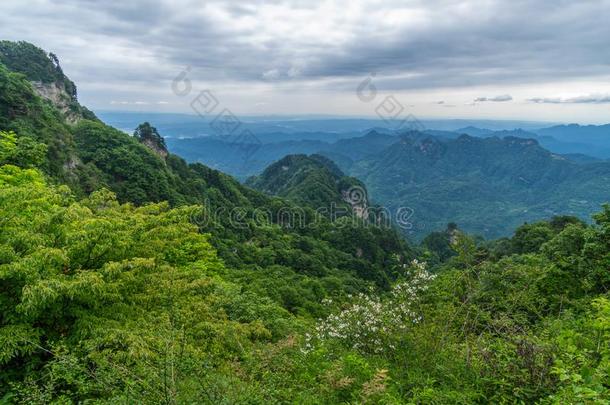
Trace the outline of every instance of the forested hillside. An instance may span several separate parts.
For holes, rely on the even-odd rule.
[[[246,184],[269,195],[275,195],[287,198],[302,205],[328,212],[332,209],[343,212],[342,216],[357,213],[363,213],[368,207],[366,188],[359,180],[345,175],[332,161],[320,155],[289,155],[268,167],[260,176],[255,176],[247,180]]]
[[[183,153],[188,159],[211,162],[244,179],[253,174],[262,174],[267,164],[278,162],[287,154],[317,154],[325,156],[337,164],[343,172],[360,180],[365,184],[375,202],[393,211],[402,207],[412,209],[414,226],[408,233],[420,241],[427,233],[443,229],[448,222],[455,222],[468,231],[489,238],[507,236],[522,223],[540,220],[554,215],[569,214],[587,220],[610,195],[610,163],[578,152],[583,149],[569,142],[523,130],[485,131],[472,127],[462,129],[476,136],[471,136],[449,131],[370,131],[360,136],[328,142],[318,140],[282,141],[251,146],[256,152],[246,160],[240,151],[240,147],[223,141],[221,137],[206,137],[190,139],[173,139],[169,141],[170,148]],[[599,139],[603,133],[604,127],[594,127]]]
[[[0,402],[42,404],[55,403],[386,403],[607,403],[610,399],[610,206],[600,207],[592,225],[568,216],[521,226],[512,238],[486,242],[471,237],[453,225],[416,248],[409,246],[393,229],[360,222],[356,227],[348,215],[335,220],[316,213],[312,206],[339,197],[346,179],[332,163],[321,157],[294,156],[253,182],[278,198],[246,187],[225,174],[167,153],[162,136],[151,124],[142,123],[131,136],[107,126],[80,108],[68,111],[35,88],[31,62],[44,60],[44,52],[27,44],[4,44],[13,62],[0,66]],[[534,166],[546,158],[534,150],[528,154]],[[435,153],[444,146],[432,145],[425,151]],[[316,185],[327,184],[327,194]]]
[[[442,229],[448,222],[455,222],[465,230],[489,238],[505,236],[524,222],[530,222],[555,215],[570,214],[587,220],[610,195],[610,164],[606,162],[580,163],[550,152],[540,146],[536,140],[510,136],[504,137],[476,138],[464,134],[456,139],[443,139],[416,133],[403,135],[399,141],[377,154],[356,162],[350,169],[350,174],[362,180],[368,187],[372,198],[392,208],[407,206],[414,210],[414,220],[423,223],[427,232]],[[426,234],[418,230],[420,238]]]

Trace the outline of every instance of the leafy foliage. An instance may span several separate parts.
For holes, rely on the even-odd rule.
[[[229,360],[257,341],[268,341],[286,332],[287,312],[266,298],[250,295],[246,301],[240,296],[239,287],[218,278],[225,270],[208,241],[189,221],[193,206],[170,210],[167,203],[153,204],[137,208],[131,205],[120,205],[112,193],[102,190],[77,203],[64,187],[54,188],[38,183],[24,182],[0,188],[0,208],[5,219],[1,222],[0,303],[2,314],[0,323],[1,359],[3,371],[0,375],[0,388],[4,391],[11,387],[16,398],[23,401],[46,402],[45,398],[66,401],[94,398],[112,400],[138,399],[153,402],[170,399],[179,401],[178,386],[194,385],[192,368]],[[205,369],[199,368],[197,372],[201,377]],[[21,177],[18,170],[13,176]]]
[[[363,196],[358,196],[362,200],[356,202],[366,204],[366,194],[364,185],[358,179],[347,177],[331,160],[319,155],[288,155],[270,166],[259,176],[248,179],[247,185],[271,195],[275,195],[287,198],[297,203],[317,209],[326,208],[329,212],[332,206],[335,210],[342,210],[345,214],[353,212],[348,193],[352,190],[356,189],[363,192]]]
[[[199,164],[190,165],[175,155],[159,156],[137,139],[91,119],[69,126],[53,106],[38,99],[23,76],[0,66],[1,103],[0,158],[0,398],[3,403],[383,403],[609,403],[610,394],[610,205],[605,205],[590,225],[568,215],[521,226],[512,238],[486,242],[470,236],[452,225],[424,240],[421,256],[430,260],[430,267],[394,231],[377,227],[350,226],[345,217],[335,221],[314,216],[314,209],[249,189],[228,176]],[[322,177],[337,187],[337,172],[323,160],[297,157],[290,195],[299,196],[299,185]],[[287,208],[305,213],[301,226],[277,216]],[[271,213],[261,220],[254,213]],[[325,195],[313,194],[309,203]]]
[[[144,144],[149,146],[155,151],[165,156],[168,154],[167,149],[164,138],[158,133],[157,129],[151,126],[149,122],[145,122],[139,125],[134,132],[134,137]]]
[[[77,93],[76,86],[64,74],[59,64],[57,56],[52,53],[47,54],[41,49],[32,44],[23,41],[15,42],[3,40],[0,43],[0,62],[13,71],[25,74],[29,81],[38,81],[44,83],[59,83],[71,97],[76,100]]]
[[[38,167],[42,165],[44,161],[46,152],[46,145],[36,142],[32,137],[17,137],[14,132],[8,132],[0,131],[0,165],[9,164],[28,168],[31,167]]]

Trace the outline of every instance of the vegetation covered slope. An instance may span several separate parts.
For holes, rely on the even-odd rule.
[[[431,270],[422,259],[406,260],[410,249],[386,229],[347,226],[346,221],[319,219],[291,228],[282,220],[268,221],[246,215],[294,208],[287,200],[268,197],[202,165],[188,165],[175,155],[164,158],[137,139],[85,118],[76,125],[66,123],[54,107],[36,96],[22,74],[6,73],[7,90],[17,86],[27,108],[17,116],[2,115],[0,147],[0,402],[25,404],[72,403],[383,403],[607,403],[610,399],[610,206],[604,206],[591,226],[569,217],[522,226],[512,239],[479,244],[460,231],[440,243],[429,243],[425,249],[448,251]],[[70,165],[55,161],[45,122],[57,129],[67,151],[79,159]],[[174,197],[173,202],[130,201],[131,183],[143,199]],[[19,106],[13,95],[2,93],[2,113]],[[156,168],[168,179],[166,191],[154,186]],[[210,206],[226,210],[215,221],[209,214]],[[136,160],[132,171],[122,171],[128,157]],[[86,194],[83,179],[96,191]],[[96,176],[82,174],[86,165]]]
[[[71,122],[76,122],[83,118],[96,120],[95,115],[89,110],[78,103],[76,85],[64,74],[57,57],[52,53],[47,53],[32,44],[25,42],[0,41],[0,64],[4,64],[8,69],[25,75],[32,84],[37,94],[44,98],[52,101],[61,112],[65,119]]]
[[[259,144],[255,153],[245,165],[237,148],[217,138],[175,139],[170,141],[170,147],[184,152],[188,158],[211,162],[241,176],[264,171],[266,162],[279,160],[287,154],[316,153],[332,159],[345,173],[363,180],[375,201],[396,211],[400,207],[412,208],[415,212],[412,217],[414,226],[409,231],[419,238],[432,231],[443,229],[448,222],[455,221],[464,229],[489,237],[505,236],[524,222],[538,220],[555,214],[570,213],[586,220],[598,207],[608,192],[608,163],[585,156],[565,153],[582,150],[573,144],[558,141],[554,138],[522,130],[500,131],[483,131],[476,128],[463,128],[477,137],[462,137],[456,132],[433,131],[413,132],[404,135],[414,147],[407,147],[396,134],[371,131],[364,136],[339,140],[333,143],[307,140]],[[418,150],[419,144],[439,144],[442,151],[438,156],[419,159],[416,154],[424,155],[426,151]],[[596,127],[601,135],[604,127]]]
[[[348,212],[352,212],[352,196],[349,194],[357,194],[358,201],[353,202],[366,209],[366,191],[363,184],[359,180],[347,176],[330,160],[320,155],[288,155],[266,168],[261,175],[250,178],[246,184],[267,194],[285,197],[297,203],[317,209],[324,208],[330,210],[331,206],[342,209]]]
[[[480,139],[464,135],[454,140],[407,135],[398,142],[372,158],[362,160],[353,166],[350,173],[359,178],[367,185],[373,198],[391,207],[408,206],[415,211],[414,220],[424,225],[424,231],[443,229],[448,222],[455,222],[466,231],[489,237],[497,237],[507,235],[520,224],[559,214],[570,214],[585,219],[607,200],[610,190],[610,163],[578,164],[544,149],[534,140],[513,137]]]
[[[28,79],[29,70],[22,73],[12,72],[0,64],[0,129],[14,131],[18,139],[31,139],[46,146],[47,155],[40,167],[53,181],[69,185],[80,198],[104,187],[114,191],[120,203],[130,202],[137,205],[166,201],[172,206],[198,204],[204,208],[192,219],[204,232],[212,231],[212,242],[223,259],[232,266],[247,268],[244,277],[251,271],[260,271],[272,278],[283,273],[295,279],[314,277],[312,282],[295,282],[293,288],[286,288],[281,297],[294,312],[310,305],[312,311],[319,306],[319,295],[334,290],[342,283],[355,289],[363,288],[366,280],[387,287],[392,277],[386,267],[397,256],[404,260],[413,256],[412,251],[398,234],[389,229],[376,228],[360,229],[333,223],[310,208],[303,209],[283,199],[269,197],[240,184],[231,177],[200,164],[188,164],[181,158],[163,151],[164,142],[155,129],[144,124],[132,136],[84,116],[77,122],[71,124],[51,100],[44,100],[38,95]],[[15,44],[12,60],[21,59],[40,65],[45,58],[50,70],[56,65],[42,50],[32,51],[32,45]],[[21,69],[31,65],[12,63]],[[151,139],[158,146],[151,149]]]
[[[0,43],[0,63],[4,64],[9,70],[24,74],[29,80],[49,84],[59,84],[75,101],[77,94],[76,85],[65,76],[59,64],[57,57],[51,53],[47,54],[41,49],[29,43],[21,41],[17,42],[2,40]]]
[[[170,208],[166,202],[138,207],[119,203],[111,192],[101,190],[80,201],[64,186],[50,186],[34,166],[36,158],[21,160],[15,140],[4,135],[0,157],[0,308],[0,392],[3,402],[16,403],[265,403],[604,403],[610,400],[610,275],[610,206],[597,215],[593,227],[572,219],[532,224],[519,230],[512,239],[478,246],[463,233],[449,243],[454,255],[429,274],[423,261],[393,266],[398,279],[388,293],[355,294],[337,302],[325,298],[320,321],[288,312],[272,296],[294,280],[282,273],[268,295],[250,286],[254,282],[269,282],[263,278],[243,278],[242,272],[223,265],[208,240],[190,221],[198,207]]]

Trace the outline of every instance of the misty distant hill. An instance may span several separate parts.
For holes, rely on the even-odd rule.
[[[441,229],[450,221],[456,222],[465,230],[488,237],[507,235],[520,224],[561,213],[575,215],[586,219],[604,203],[610,193],[610,163],[593,161],[592,163],[577,162],[544,149],[536,140],[510,136],[481,138],[464,135],[452,140],[411,134],[401,137],[399,141],[374,156],[362,160],[351,166],[350,174],[361,179],[368,187],[372,198],[394,209],[403,206],[410,207],[415,211],[414,220],[419,222],[420,232]]]

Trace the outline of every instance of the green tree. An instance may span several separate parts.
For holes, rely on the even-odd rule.
[[[554,235],[553,231],[547,222],[539,222],[531,224],[524,224],[517,229],[513,238],[512,237],[513,248],[516,253],[530,253],[537,252],[544,243],[549,241]]]
[[[19,137],[13,132],[0,131],[0,166],[6,164],[10,164],[22,167],[40,167],[44,162],[47,149],[45,145],[34,140],[33,138],[25,136]]]
[[[167,152],[166,144],[164,139],[158,132],[156,128],[151,126],[149,122],[144,122],[137,127],[134,132],[134,137],[140,141],[146,143],[150,143],[159,149]]]

